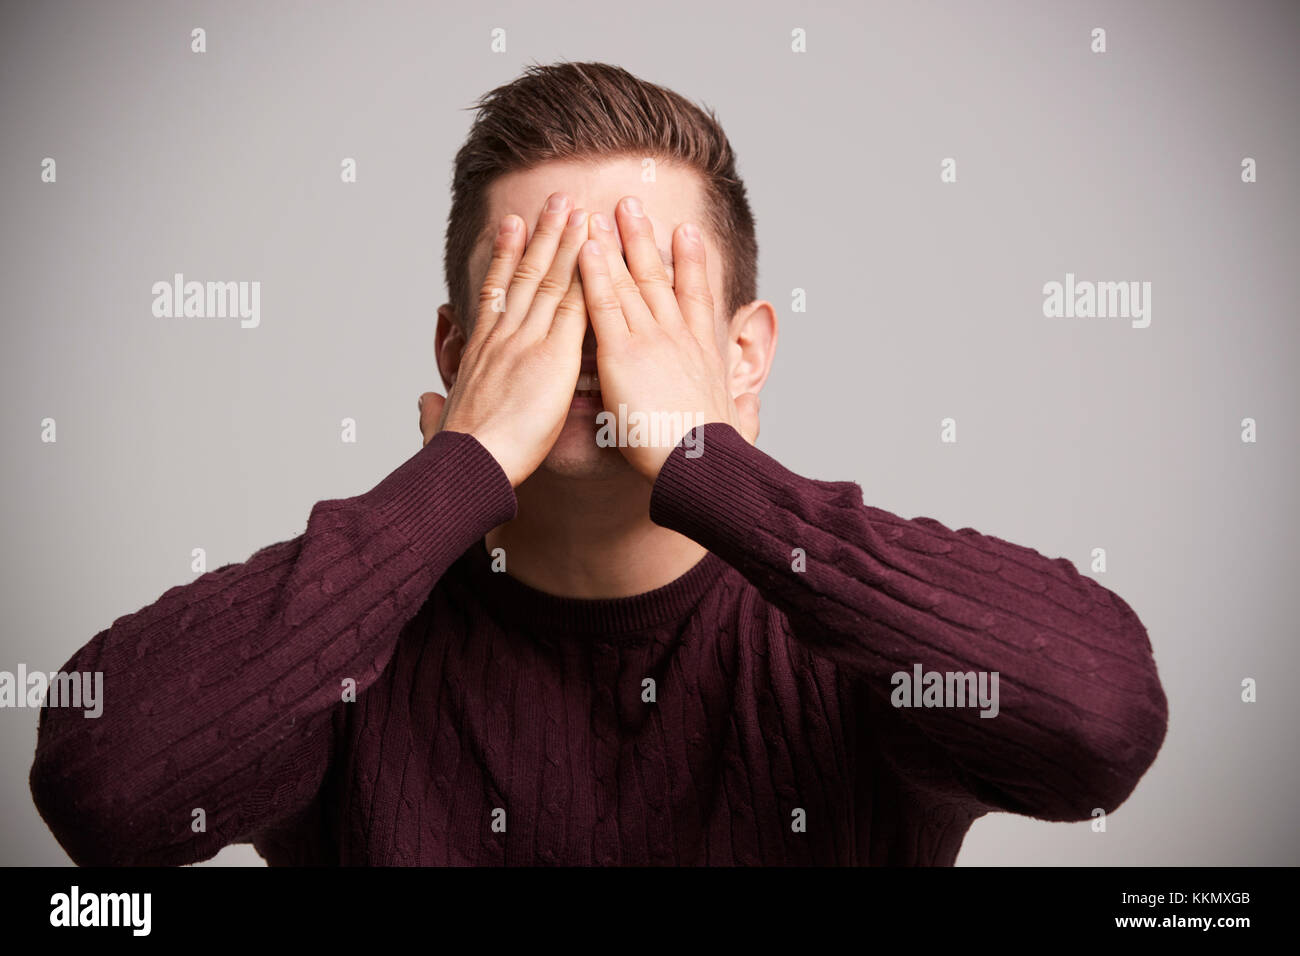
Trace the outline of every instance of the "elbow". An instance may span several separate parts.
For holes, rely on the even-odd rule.
[[[98,867],[185,866],[210,858],[231,841],[223,838],[229,827],[209,827],[206,812],[203,827],[195,827],[195,813],[209,803],[195,794],[162,796],[164,779],[175,779],[169,761],[157,765],[158,775],[143,769],[134,775],[122,774],[119,760],[88,752],[90,745],[65,746],[70,741],[41,739],[29,777],[29,786],[35,806],[59,844],[76,865]]]
[[[1110,814],[1128,799],[1154,762],[1166,736],[1168,723],[1168,705],[1166,696],[1153,668],[1146,693],[1132,698],[1128,705],[1114,720],[1117,733],[1106,737],[1094,752],[1097,787],[1095,806]]]
[[[120,803],[116,803],[99,785],[77,775],[62,774],[38,755],[29,777],[29,785],[36,808],[58,842],[74,863],[80,866],[127,866],[132,864],[125,835],[124,814]]]
[[[153,835],[144,832],[142,816],[130,798],[130,780],[122,775],[118,761],[93,752],[93,743],[76,731],[53,734],[50,727],[42,726],[28,782],[35,807],[55,838],[74,863],[83,866],[131,866],[151,862],[142,858],[141,848],[150,845]]]
[[[1085,791],[1087,799],[1075,808],[1077,812],[1067,819],[1088,820],[1110,815],[1128,800],[1154,761],[1161,737],[1148,738],[1121,752],[1098,755],[1089,766]]]
[[[1126,612],[1130,647],[1140,657],[1141,667],[1135,667],[1133,683],[1135,689],[1122,698],[1107,724],[1114,731],[1099,742],[1098,755],[1103,758],[1099,768],[1109,783],[1101,789],[1099,805],[1108,814],[1128,799],[1140,780],[1153,764],[1163,744],[1168,729],[1168,700],[1157,670],[1147,630],[1131,607],[1121,602]]]
[[[1121,706],[1112,707],[1105,713],[1089,719],[1086,727],[1076,734],[1071,750],[1077,785],[1071,794],[1060,794],[1059,804],[1050,819],[1065,821],[1086,821],[1109,815],[1127,801],[1154,762],[1166,736],[1168,721],[1167,699],[1153,665],[1141,683],[1143,689],[1126,695]]]
[[[1153,764],[1164,742],[1168,724],[1168,700],[1160,681],[1145,628],[1131,609],[1117,599],[1122,616],[1086,644],[1107,652],[1073,662],[1074,673],[1055,686],[1049,698],[1036,701],[1034,723],[1014,750],[998,753],[973,791],[988,807],[1054,822],[1092,821],[1112,813],[1127,801]]]
[[[1091,715],[1078,734],[1079,765],[1084,772],[1086,799],[1078,802],[1076,820],[1096,819],[1100,814],[1110,815],[1128,799],[1154,762],[1164,742],[1168,725],[1168,700],[1158,674],[1147,630],[1131,607],[1118,596],[1113,597],[1123,616],[1123,639],[1120,643],[1133,663],[1121,674],[1112,674],[1106,683],[1127,690],[1109,697],[1109,702],[1099,713]]]

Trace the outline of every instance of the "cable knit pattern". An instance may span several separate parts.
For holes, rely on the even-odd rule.
[[[251,842],[272,865],[951,864],[972,821],[993,809],[1057,820],[1085,820],[1126,800],[1163,743],[1168,711],[1144,627],[1126,603],[1058,558],[925,518],[906,520],[864,504],[857,484],[810,481],[788,471],[723,424],[703,425],[703,456],[674,450],[654,487],[651,518],[700,542],[710,553],[676,582],[639,596],[601,601],[547,596],[494,569],[481,538],[516,513],[508,478],[471,436],[443,432],[365,495],[315,504],[304,533],[176,588],[92,638],[62,669],[104,672],[104,715],[92,720],[71,709],[43,708],[30,784],[39,812],[75,862],[88,865],[185,864],[209,858],[228,843]],[[928,671],[999,671],[1000,714],[987,720],[974,708],[893,708],[890,675],[919,663]],[[806,568],[794,570],[793,549],[806,552]]]

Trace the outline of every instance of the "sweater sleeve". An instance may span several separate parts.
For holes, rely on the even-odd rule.
[[[102,673],[102,714],[46,706],[41,709],[30,786],[39,811],[64,849],[80,865],[174,865],[198,862],[309,806],[331,762],[336,722],[349,678],[359,696],[386,668],[405,622],[414,617],[445,570],[488,530],[514,517],[517,502],[511,484],[491,454],[470,435],[444,431],[369,491],[356,497],[318,502],[312,507],[304,533],[166,591],[154,604],[116,620],[65,663],[63,672]]]
[[[694,449],[676,446],[654,484],[650,511],[653,521],[692,538],[732,565],[788,619],[791,636],[808,650],[837,662],[946,757],[950,774],[983,811],[1002,810],[1050,820],[1087,820],[1098,807],[1109,813],[1128,797],[1159,751],[1167,727],[1167,705],[1145,627],[1124,600],[1081,573],[1069,562],[965,528],[955,531],[930,518],[904,519],[864,503],[861,488],[852,482],[818,482],[790,472],[723,423],[703,425]],[[901,706],[895,674],[915,675],[918,664],[924,672],[967,673],[998,672],[998,712],[982,718],[979,707]]]

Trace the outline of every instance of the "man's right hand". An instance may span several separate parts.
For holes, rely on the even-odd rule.
[[[516,488],[543,462],[564,426],[580,373],[582,344],[587,324],[583,290],[576,269],[578,253],[588,237],[587,214],[581,209],[571,211],[572,199],[560,192],[549,197],[531,241],[525,247],[526,225],[518,215],[507,215],[499,226],[486,279],[480,291],[478,315],[446,400],[431,392],[421,396],[421,429],[425,444],[441,429],[470,434],[491,453]]]

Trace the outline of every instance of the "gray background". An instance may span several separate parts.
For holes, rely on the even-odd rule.
[[[1107,548],[1109,569],[1095,578],[1131,603],[1149,630],[1172,715],[1163,752],[1105,832],[996,813],[974,824],[958,864],[1294,864],[1300,861],[1294,811],[1298,780],[1295,622],[1298,202],[1300,3],[656,3],[632,6],[598,3],[7,3],[0,14],[0,259],[3,605],[0,669],[56,669],[99,630],[190,579],[190,549],[207,548],[209,570],[301,532],[314,501],[363,493],[418,449],[416,395],[439,387],[432,349],[451,161],[469,126],[471,101],[535,61],[604,59],[715,108],[738,152],[759,224],[760,290],[783,318],[777,363],[764,395],[762,448],[808,477],[861,482],[869,505],[995,535],[1072,561],[1087,574],[1092,547]],[[34,809],[28,788],[37,712],[0,709],[0,864],[68,862]],[[242,330],[236,320],[154,319],[150,285],[179,271],[191,279],[262,281],[262,327]],[[1041,287],[1070,271],[1082,279],[1151,281],[1153,321],[1045,319]],[[215,863],[261,864],[250,846],[225,849]],[[339,182],[342,157],[358,159],[359,183]],[[1259,680],[1259,702],[1239,702],[1241,678]],[[957,419],[959,443],[940,444],[939,421]],[[939,161],[957,158],[958,183],[940,184]],[[339,442],[342,417],[358,420],[358,444]],[[192,27],[207,29],[208,53],[188,52]],[[1089,52],[1094,26],[1107,28],[1109,53]],[[58,444],[39,441],[43,417],[58,419]],[[790,53],[791,28],[808,30],[808,53]],[[508,52],[489,52],[490,28],[506,28]],[[1258,444],[1239,441],[1244,416],[1259,421]],[[44,156],[58,160],[58,184],[39,181]],[[1259,182],[1240,182],[1242,157],[1258,160]],[[807,289],[808,312],[789,314],[793,288]]]

